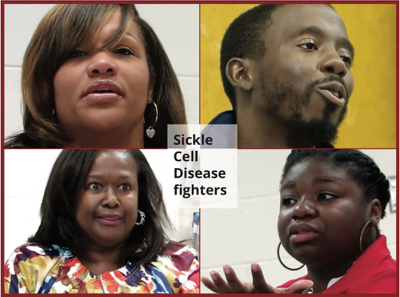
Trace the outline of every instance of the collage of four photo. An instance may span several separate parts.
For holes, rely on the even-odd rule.
[[[3,293],[324,293],[399,294],[397,189],[398,163],[398,2],[347,4],[234,3],[210,4],[201,2],[120,4],[57,4],[2,1],[2,120],[2,227]]]

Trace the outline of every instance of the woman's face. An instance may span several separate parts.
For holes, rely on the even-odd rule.
[[[294,258],[307,265],[316,267],[329,265],[338,261],[348,261],[355,257],[359,254],[359,241],[361,230],[370,217],[370,212],[367,207],[368,203],[364,201],[363,192],[356,181],[351,178],[343,168],[333,165],[326,161],[310,159],[294,165],[283,180],[281,187],[280,213],[278,220],[278,228],[279,236],[283,246]]]
[[[76,220],[84,232],[87,237],[89,244],[96,247],[113,247],[122,244],[128,237],[136,222],[138,210],[138,193],[137,172],[132,158],[128,153],[121,151],[101,151],[96,157],[89,173],[84,187],[79,198],[76,213]]]
[[[146,105],[152,98],[152,85],[147,64],[146,53],[142,35],[138,26],[135,22],[130,22],[127,32],[117,44],[111,47],[104,47],[105,43],[110,40],[120,23],[121,15],[119,7],[95,36],[89,36],[76,50],[73,54],[57,71],[54,80],[56,111],[59,122],[72,140],[78,139],[83,136],[98,133],[124,134],[128,138],[133,132],[143,138],[143,116]]]

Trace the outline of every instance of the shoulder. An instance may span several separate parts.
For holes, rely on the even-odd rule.
[[[193,248],[187,245],[173,241],[169,241],[165,246],[156,261],[152,262],[152,264],[160,269],[173,289],[184,293],[199,292],[200,274],[199,269],[198,252]]]
[[[21,133],[12,135],[5,140],[4,148],[42,148],[41,143],[30,137],[24,132]]]
[[[355,280],[355,285],[350,289],[348,293],[357,293],[361,292],[370,293],[395,293],[396,291],[397,282],[396,261],[389,255],[383,259],[375,268],[363,276],[362,275],[363,272],[360,268],[359,273],[359,281]]]
[[[355,263],[359,265],[353,265],[359,273],[360,282],[358,284],[362,292],[371,293],[395,293],[396,291],[397,274],[396,270],[396,261],[391,257],[390,252],[387,247],[386,237],[382,234],[365,252]],[[357,292],[358,288],[354,288],[354,292]],[[365,273],[364,277],[361,276]],[[350,294],[353,291],[349,291]]]
[[[194,260],[198,260],[198,252],[193,248],[189,246],[182,243],[173,241],[169,241],[163,249],[162,251],[161,258],[171,259],[173,263],[179,270],[184,271],[188,271]]]
[[[48,272],[52,270],[57,266],[61,265],[66,257],[72,256],[69,250],[52,244],[33,244],[27,243],[16,248],[6,262],[4,269],[4,278],[5,288],[7,292],[12,293],[26,292],[27,293],[35,293],[38,288],[36,284],[41,284],[44,282]]]
[[[25,260],[33,258],[39,256],[44,256],[52,258],[60,257],[65,256],[70,256],[71,254],[68,248],[64,248],[57,245],[51,244],[44,244],[26,243],[16,248],[13,252],[11,256],[14,256]]]
[[[168,241],[162,250],[162,254],[171,255],[178,255],[187,253],[193,255],[197,257],[198,256],[198,252],[193,248],[180,242],[172,241]]]
[[[209,125],[220,124],[236,124],[236,114],[234,110],[228,110],[230,111],[225,111],[219,114],[215,117],[209,122]]]
[[[16,248],[6,262],[6,266],[9,270],[12,273],[16,272],[15,268],[22,265],[25,265],[29,266],[33,263],[39,261],[44,264],[47,262],[51,262],[53,263],[61,258],[70,257],[72,256],[69,249],[63,248],[56,245],[48,244],[35,244],[27,243]]]
[[[206,137],[210,137],[212,140],[212,144],[207,146],[207,148],[237,148],[237,137],[236,128],[231,126],[236,125],[236,113],[232,110],[228,110],[230,111],[225,111],[216,116],[203,130],[201,133]]]
[[[395,260],[391,256],[386,244],[386,237],[382,235],[356,260],[356,261],[343,278],[326,290],[327,293],[396,293],[397,274],[396,269],[397,265]]]

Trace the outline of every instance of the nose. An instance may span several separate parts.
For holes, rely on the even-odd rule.
[[[107,75],[112,76],[116,74],[118,70],[118,66],[117,65],[109,54],[105,52],[99,52],[93,56],[87,68],[88,76],[90,77],[103,75]]]
[[[317,215],[317,211],[315,206],[313,202],[309,199],[306,198],[308,197],[302,197],[297,203],[292,213],[292,218],[295,220],[314,217]]]
[[[321,71],[326,73],[339,75],[339,76],[343,78],[347,74],[348,70],[345,63],[342,59],[334,47],[329,49],[327,49],[324,55],[323,60],[321,64]]]
[[[108,208],[114,208],[119,207],[119,205],[120,203],[115,190],[111,187],[110,187],[106,189],[105,194],[105,195],[102,202],[102,206]]]

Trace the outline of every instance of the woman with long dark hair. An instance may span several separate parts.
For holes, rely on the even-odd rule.
[[[41,223],[36,233],[28,239],[28,243],[18,246],[5,264],[5,291],[10,293],[159,293],[198,292],[199,276],[199,265],[197,252],[190,247],[180,243],[168,240],[167,231],[172,227],[166,212],[161,189],[153,172],[142,152],[138,150],[64,150],[55,162],[46,187],[41,207]]]
[[[167,124],[186,124],[184,101],[178,81],[165,50],[153,29],[141,18],[134,4],[64,4],[56,6],[47,13],[38,26],[26,51],[22,67],[23,118],[24,131],[7,138],[4,147],[13,148],[83,147],[92,148],[167,148]]]

